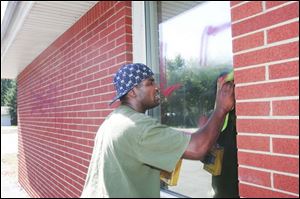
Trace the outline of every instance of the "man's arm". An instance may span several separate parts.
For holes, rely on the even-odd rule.
[[[188,146],[183,155],[182,158],[187,159],[203,160],[203,159],[207,153],[212,147],[216,141],[218,137],[226,115],[232,108],[234,105],[234,84],[231,82],[225,82],[225,76],[218,78],[218,83],[220,88],[217,93],[216,102],[216,107],[213,113],[208,121],[204,127],[191,135],[191,139]]]

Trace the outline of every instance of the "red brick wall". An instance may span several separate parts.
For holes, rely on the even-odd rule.
[[[238,138],[239,190],[241,197],[299,197],[299,2],[283,1],[264,1],[246,2],[231,2],[232,14],[232,26],[234,61],[234,69],[236,88],[236,105]]]
[[[122,64],[132,62],[131,2],[122,2],[104,1],[98,3],[70,28],[64,33],[32,62],[18,77],[18,84],[19,138],[19,181],[31,197],[79,197],[83,187],[93,145],[93,140],[98,127],[113,109],[107,105],[114,95],[112,81],[112,76]]]

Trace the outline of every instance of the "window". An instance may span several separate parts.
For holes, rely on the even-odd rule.
[[[223,72],[227,72],[232,69],[232,50],[230,6],[229,2],[178,1],[158,1],[146,3],[147,51],[147,64],[152,66],[157,75],[156,79],[159,80],[160,87],[162,95],[162,101],[160,107],[152,111],[152,115],[159,118],[162,123],[187,132],[194,132],[205,124],[210,114],[214,108],[216,87],[216,79]],[[203,165],[200,161],[183,160],[178,185],[173,187],[169,187],[169,190],[191,197],[211,197],[211,175],[202,169]]]

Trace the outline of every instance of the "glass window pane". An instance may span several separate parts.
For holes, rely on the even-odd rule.
[[[162,123],[187,132],[194,132],[205,124],[214,107],[215,102],[216,80],[221,73],[230,71],[232,68],[232,50],[230,6],[229,2],[177,1],[159,1],[157,4],[157,9],[159,36],[159,49],[160,87],[162,95],[161,110],[161,118]],[[211,175],[202,169],[202,163],[199,161],[192,161],[184,160],[181,170],[178,186],[170,187],[170,189],[192,197],[208,197],[211,190]]]

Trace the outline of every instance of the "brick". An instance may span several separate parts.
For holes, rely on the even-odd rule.
[[[242,50],[245,50],[261,46],[265,45],[264,44],[264,34],[263,32],[259,32],[257,33],[256,33],[239,38],[233,40],[233,51],[234,53]]]
[[[123,26],[127,25],[131,26],[132,22],[132,18],[130,17],[124,17],[120,19],[115,23],[115,25],[118,29],[119,28]]]
[[[122,36],[117,38],[116,41],[116,46],[118,46],[124,44],[125,42],[130,43],[132,43],[132,36],[130,35],[124,34],[126,35],[122,35]]]
[[[106,29],[108,25],[107,21],[101,21],[100,25],[99,23],[98,26],[93,30],[93,34],[96,34]],[[101,38],[103,38],[102,36]]]
[[[108,103],[102,103],[104,102],[95,104],[95,109],[101,109],[99,110],[104,109],[108,109],[109,107]]]
[[[273,115],[279,115],[284,116],[282,115],[289,116],[299,116],[299,100],[283,100],[281,101],[273,101],[272,104],[273,111]]]
[[[299,35],[299,22],[294,22],[289,24],[267,30],[267,43],[271,43],[276,42],[293,38],[297,38]]]
[[[292,62],[287,62],[279,64],[270,65],[269,68],[269,79],[276,79],[292,77],[299,77],[299,61],[290,61]]]
[[[114,13],[107,21],[108,21],[108,24],[113,24],[114,26],[116,22],[121,18],[125,17],[128,13],[127,9],[125,8],[127,7],[124,7],[120,10],[116,12],[118,13]],[[116,28],[118,28],[117,26]]]
[[[82,37],[81,41],[77,41],[83,43],[87,41],[88,40],[93,37],[94,33],[93,35],[93,32],[89,32],[84,36]]]
[[[299,139],[295,139],[281,138],[272,138],[272,142],[273,150],[274,153],[279,153],[286,154],[299,155]]]
[[[91,46],[92,45],[97,41],[99,40],[99,35],[97,34],[95,35],[90,39],[87,41],[87,46]]]
[[[124,44],[122,45],[121,45],[112,50],[109,51],[108,54],[109,52],[109,57],[113,57],[119,54],[126,52],[132,52],[132,45],[130,44]]]
[[[250,169],[239,167],[238,170],[239,179],[240,183],[242,181],[259,185],[265,186],[267,187],[271,187],[271,174],[268,172],[261,171],[252,169]]]
[[[262,1],[252,1],[254,2],[249,2],[236,7],[232,8],[231,13],[232,22],[233,21],[239,20],[250,16],[254,15],[263,11],[262,5]]]
[[[275,61],[277,61],[285,59],[294,58],[298,57],[299,53],[299,43],[297,42],[291,42],[293,43],[284,44],[270,47],[258,50],[240,54],[236,55],[233,58],[235,68],[236,67],[240,67],[259,64]]]
[[[132,3],[131,1],[125,1],[125,6],[130,7],[131,7]]]
[[[109,24],[108,27],[100,32],[100,38],[104,38],[105,37],[112,32],[115,31],[115,25],[113,24],[107,23]]]
[[[236,84],[242,83],[246,83],[251,82],[261,81],[265,80],[265,66],[261,66],[263,67],[258,67],[249,69],[245,69],[236,71],[234,71],[234,80]]]
[[[266,1],[266,8],[269,9],[274,7],[277,6],[281,5],[290,1]]]
[[[255,17],[247,19],[247,20],[232,24],[232,33],[233,37],[235,37],[239,35],[247,33],[264,28],[292,19],[299,17],[299,4],[300,3],[296,2],[285,6]]]
[[[241,103],[240,102],[236,103],[236,115],[241,116],[265,116],[270,115],[270,103],[268,102],[245,102]]]
[[[132,35],[132,27],[131,26],[126,24],[125,27],[125,29],[126,33]]]
[[[260,151],[265,151],[269,152],[270,150],[270,139],[269,137],[255,136],[246,136],[238,135],[237,140],[237,148],[240,149],[246,149]]]
[[[107,110],[109,111],[101,111],[101,116],[103,117],[107,117],[111,112],[111,110]],[[112,98],[111,97],[111,99],[112,99]]]
[[[240,165],[244,165],[261,168],[273,170],[283,172],[291,173],[295,174],[299,174],[299,162],[298,158],[286,157],[280,156],[276,156],[265,154],[259,154],[244,152],[239,151],[238,154],[238,164]]]
[[[118,56],[117,55],[116,59],[118,63],[123,62],[124,62],[129,59],[126,57],[129,55],[125,54],[122,54]],[[111,71],[111,68],[110,69]]]
[[[115,93],[110,93],[102,95],[100,99],[102,100],[100,101],[109,101],[107,102],[113,101],[111,100],[115,97]]]
[[[125,34],[126,32],[125,33],[125,28],[120,28],[118,29],[113,32],[111,32],[107,37],[109,42],[110,41],[115,40],[117,38]]]
[[[101,38],[100,40],[93,44],[92,48],[94,49],[92,50],[99,50],[100,53],[100,50],[99,49],[105,45],[106,45],[108,41],[107,38],[108,37],[103,37],[105,38]],[[103,54],[105,52],[102,52],[102,56]]]
[[[94,65],[96,66],[93,66],[89,68],[86,70],[87,74],[91,74],[95,73],[99,71],[99,65]]]
[[[99,9],[100,13],[105,13],[107,10],[112,9],[114,8],[112,7],[115,2],[108,1],[104,1],[99,4],[96,5],[100,8]]]
[[[290,81],[285,81],[277,82],[265,83],[253,85],[238,87],[235,88],[235,96],[237,100],[244,99],[248,99],[265,98],[272,97],[293,96],[298,96],[299,94],[299,80],[292,80]],[[259,92],[259,91],[263,91],[264,92]]]
[[[275,173],[273,179],[274,177],[274,188],[294,193],[299,194],[299,177],[295,177],[289,176],[278,174]]]
[[[86,55],[87,60],[90,60],[98,56],[99,54],[99,49],[96,49],[96,50]]]
[[[131,14],[131,3],[123,2],[99,2],[43,52],[29,65],[23,71],[18,78],[18,100],[21,138],[19,142],[20,146],[20,160],[24,160],[26,155],[26,161],[20,161],[19,171],[23,171],[20,176],[22,186],[27,187],[31,192],[30,196],[43,197],[79,197],[83,186],[92,151],[93,141],[95,137],[95,133],[105,118],[113,109],[106,103],[114,97],[114,89],[111,79],[114,72],[110,69],[132,61]],[[110,20],[115,18],[122,32],[115,29],[116,24],[111,24]],[[118,3],[119,14],[117,14],[113,6]],[[109,57],[109,52],[115,52],[115,57]],[[114,47],[117,40],[121,50]],[[108,33],[112,41],[108,41]],[[26,154],[22,152],[26,147]],[[101,83],[107,83],[104,87]]]
[[[105,53],[110,50],[115,48],[115,41],[111,41],[104,46],[100,48],[100,53]]]
[[[101,63],[100,66],[103,70],[104,69],[111,67],[116,66],[116,59],[114,58],[110,58],[112,59],[109,59]],[[113,81],[109,82],[110,83]],[[109,57],[111,57],[110,55]],[[111,72],[110,74],[112,74]]]
[[[131,8],[131,1],[119,1],[115,4],[114,8],[116,12],[124,8]]]
[[[243,2],[244,1],[230,1],[230,6],[232,7]]]
[[[99,18],[99,21],[109,21],[106,19],[110,19],[108,18],[112,16],[115,14],[114,8],[106,8],[108,9],[104,12],[103,13]]]
[[[102,62],[108,59],[108,57],[107,53],[102,53],[104,54],[101,54],[93,59],[93,64],[97,64]]]
[[[107,86],[100,86],[102,87],[95,88],[94,91],[95,95],[108,92],[114,89],[109,89],[109,87]]]
[[[299,135],[299,121],[295,119],[238,119],[237,122],[237,132],[254,133],[267,134],[288,135]]]
[[[91,32],[94,28],[98,26],[100,22],[101,21],[97,20],[91,24],[87,27],[87,32]]]
[[[296,196],[290,194],[278,192],[274,190],[265,189],[260,187],[256,187],[249,185],[243,184],[239,184],[239,193],[241,198],[296,198]]]
[[[99,96],[91,96],[93,97],[88,97],[88,103],[92,103],[95,104],[93,103],[99,102],[100,98]],[[88,116],[89,116],[89,115],[88,114]]]

